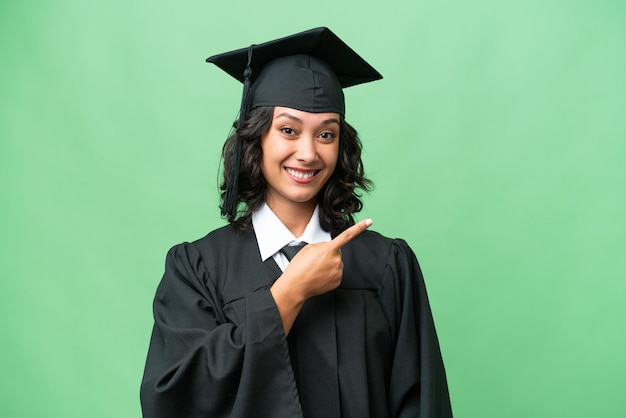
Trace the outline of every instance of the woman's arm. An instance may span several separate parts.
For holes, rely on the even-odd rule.
[[[222,306],[198,252],[192,244],[182,244],[173,248],[168,254],[165,273],[157,291],[154,302],[154,326],[141,388],[141,401],[144,418],[166,417],[229,416],[302,416],[282,324],[275,302],[267,288],[245,296],[245,318],[237,325],[223,320]]]

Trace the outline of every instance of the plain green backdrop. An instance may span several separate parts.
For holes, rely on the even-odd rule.
[[[353,1],[321,0],[315,2],[243,1],[83,0],[9,1],[0,4],[0,253],[0,417],[141,417],[138,393],[152,324],[151,303],[170,246],[196,238],[221,225],[217,196],[219,151],[238,110],[241,86],[203,59],[207,56],[318,26],[328,26],[385,75],[382,81],[347,89],[347,119],[359,130],[365,149],[365,168],[377,187],[365,200],[364,216],[373,217],[375,229],[388,236],[405,238],[416,252],[424,271],[447,370],[456,417],[626,417],[625,255],[626,223],[626,2],[614,0]]]

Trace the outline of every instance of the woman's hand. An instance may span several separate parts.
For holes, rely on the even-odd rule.
[[[303,304],[308,298],[328,292],[335,289],[340,285],[343,273],[343,264],[341,256],[341,248],[373,224],[370,219],[366,219],[347,229],[332,240],[327,242],[306,245],[291,261],[287,268],[270,289],[280,313],[285,333],[288,334]]]

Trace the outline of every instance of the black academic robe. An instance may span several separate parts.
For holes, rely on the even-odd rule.
[[[273,259],[262,262],[254,232],[240,233],[228,225],[195,242],[177,245],[168,252],[165,271],[154,300],[154,325],[141,390],[142,410],[145,418],[224,417],[294,417],[319,418],[452,417],[444,367],[421,272],[414,254],[404,241],[389,239],[367,230],[341,249],[345,270],[340,288],[306,301],[288,337],[284,335],[281,319],[269,289],[282,272]]]

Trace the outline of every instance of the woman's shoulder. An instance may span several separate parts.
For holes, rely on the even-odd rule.
[[[397,251],[405,252],[406,251],[413,252],[405,240],[401,238],[391,238],[373,230],[366,230],[354,239],[350,244],[354,249],[375,249],[377,254],[380,256],[385,255],[388,257],[392,252]]]
[[[251,230],[241,230],[229,224],[214,230],[202,237],[188,244],[193,247],[201,254],[203,258],[215,258],[220,259],[225,257],[229,257],[236,253],[241,252],[244,248],[256,243],[254,232]]]
[[[200,244],[206,242],[210,242],[211,240],[215,240],[224,239],[230,236],[234,236],[238,234],[238,230],[231,224],[229,224],[219,227],[209,232],[206,235],[192,242],[195,244]]]
[[[168,253],[166,263],[166,270],[180,272],[180,277],[196,277],[205,280],[208,275],[219,279],[227,276],[222,272],[242,260],[253,259],[254,255],[258,253],[254,232],[240,231],[228,225],[214,230],[199,239],[189,242],[183,242],[173,246]]]
[[[222,252],[229,251],[254,237],[253,231],[241,231],[231,225],[225,225],[209,232],[201,238],[194,240],[181,242],[171,247],[169,251],[169,255],[195,254],[205,256]]]

